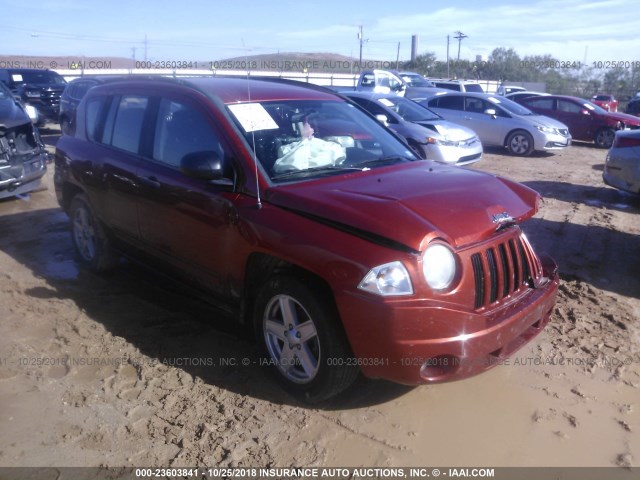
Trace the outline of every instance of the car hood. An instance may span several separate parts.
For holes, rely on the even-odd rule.
[[[31,122],[27,114],[17,101],[11,98],[0,99],[0,129],[8,129]]]
[[[539,194],[520,184],[485,173],[443,165],[428,160],[411,163],[380,168],[298,183],[271,187],[264,192],[264,199],[270,203],[373,241],[404,250],[419,252],[434,238],[442,238],[455,247],[461,247],[490,237],[500,226],[500,217],[507,215],[519,222],[533,216],[538,208]]]
[[[434,131],[441,135],[444,139],[454,141],[463,141],[472,138],[476,136],[475,132],[465,127],[445,120],[438,120],[413,122],[416,124]]]
[[[529,119],[536,124],[542,126],[550,127],[558,129],[563,129],[568,130],[568,126],[565,124],[555,119],[542,115],[534,115],[532,116],[524,116],[520,117]]]
[[[640,126],[640,119],[632,115],[616,112],[608,112],[605,117],[611,118],[624,123],[625,125],[629,125]]]

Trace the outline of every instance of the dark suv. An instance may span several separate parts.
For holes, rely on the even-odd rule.
[[[309,401],[325,399],[348,387],[359,374],[413,385],[465,378],[490,368],[537,335],[549,321],[559,283],[555,264],[548,256],[537,256],[517,224],[535,214],[540,195],[523,185],[487,174],[421,160],[396,136],[358,106],[327,89],[285,80],[221,78],[127,80],[93,87],[78,106],[75,134],[62,136],[57,144],[54,182],[58,200],[71,219],[72,238],[82,263],[98,272],[115,266],[121,253],[133,257],[194,286],[254,331],[264,356],[259,364],[269,366],[287,389]]]
[[[0,79],[13,93],[19,97],[24,104],[33,106],[38,111],[38,124],[43,124],[49,121],[58,123],[60,104],[60,97],[67,84],[64,78],[56,72],[49,70],[14,68],[5,68],[0,70]]]

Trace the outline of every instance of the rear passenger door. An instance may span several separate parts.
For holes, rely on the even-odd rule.
[[[461,124],[464,119],[464,99],[461,95],[457,95],[444,95],[430,99],[428,103],[428,107],[433,110],[447,120]]]
[[[87,192],[101,219],[117,237],[129,244],[137,244],[139,240],[138,218],[136,207],[139,192],[138,188],[137,171],[141,160],[140,153],[146,131],[143,127],[148,114],[149,96],[134,94],[124,94],[109,96],[99,96],[89,99],[86,105],[86,134],[92,144],[87,160],[94,165],[85,171],[92,172],[82,181],[87,187]]]
[[[138,182],[140,186],[138,209],[140,232],[146,251],[159,258],[183,279],[197,283],[223,298],[229,297],[228,273],[229,259],[238,244],[233,240],[237,230],[234,221],[237,217],[233,203],[234,196],[232,181],[211,182],[185,176],[180,169],[181,160],[187,154],[197,152],[215,152],[226,165],[229,178],[234,177],[229,151],[208,112],[185,96],[156,98],[153,132],[153,139],[138,171]]]

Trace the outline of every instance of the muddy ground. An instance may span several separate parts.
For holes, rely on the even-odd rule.
[[[540,213],[524,227],[537,251],[548,251],[560,264],[562,287],[550,325],[541,336],[505,364],[474,378],[450,384],[409,388],[383,382],[361,381],[346,395],[323,409],[301,406],[277,388],[262,367],[252,363],[256,356],[253,345],[229,326],[229,318],[177,291],[175,286],[129,263],[108,276],[98,276],[77,268],[65,214],[58,208],[51,184],[52,168],[47,175],[48,189],[22,199],[0,200],[0,465],[5,466],[416,466],[640,466],[640,200],[604,186],[601,179],[605,151],[578,143],[565,152],[517,159],[495,150],[487,152],[483,161],[473,167],[524,182],[545,196]],[[56,143],[55,131],[45,136],[50,146]],[[232,357],[238,365],[219,365]]]

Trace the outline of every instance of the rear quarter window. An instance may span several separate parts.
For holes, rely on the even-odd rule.
[[[123,95],[120,100],[115,118],[111,143],[112,146],[132,153],[139,153],[140,141],[146,109],[149,102],[147,97],[134,95]]]
[[[104,96],[100,96],[89,99],[86,105],[85,112],[85,116],[86,134],[89,140],[94,141],[101,141],[101,134],[99,126],[103,110],[108,97]]]

